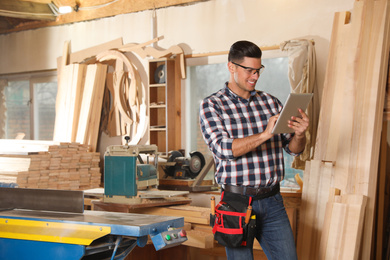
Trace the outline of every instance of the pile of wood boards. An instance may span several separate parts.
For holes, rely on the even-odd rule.
[[[47,151],[31,152],[26,155],[9,154],[11,155],[2,154],[0,157],[1,166],[0,171],[0,182],[17,183],[20,188],[58,189],[63,190],[82,190],[100,187],[101,181],[101,176],[99,164],[100,160],[100,153],[90,152],[90,146],[74,143],[59,143],[61,144],[48,146]]]
[[[58,145],[60,142],[46,141],[18,140],[11,139],[0,139],[0,183],[16,183],[16,179],[18,171],[24,171],[28,170],[30,162],[29,154],[33,153],[44,152],[48,151],[49,146],[54,145]]]
[[[389,0],[363,0],[355,2],[352,12],[340,12],[335,14],[322,101],[314,159],[306,164],[299,225],[297,247],[299,259],[371,259],[378,169],[380,145],[389,55],[389,29],[390,23]]]

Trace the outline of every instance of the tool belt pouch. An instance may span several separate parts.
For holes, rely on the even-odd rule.
[[[214,239],[223,246],[228,247],[238,247],[253,246],[255,219],[251,219],[250,223],[245,224],[246,209],[252,203],[252,198],[238,194],[223,191],[221,196],[221,200],[215,208],[215,216],[210,215],[210,224],[213,228]],[[249,230],[251,225],[253,230]]]

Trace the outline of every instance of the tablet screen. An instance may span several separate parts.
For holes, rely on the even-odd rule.
[[[304,111],[306,110],[313,95],[312,93],[290,93],[285,104],[281,113],[272,131],[273,134],[288,133],[293,133],[294,131],[293,129],[288,127],[288,121],[292,119],[290,118],[293,116],[300,116],[299,111],[298,113],[298,108],[300,108]]]

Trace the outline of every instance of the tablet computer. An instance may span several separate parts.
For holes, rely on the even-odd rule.
[[[294,131],[293,129],[288,127],[288,121],[291,120],[292,115],[293,116],[300,116],[298,109],[299,108],[300,108],[304,111],[306,110],[313,95],[312,93],[290,93],[285,104],[275,125],[272,131],[273,134],[288,133],[293,133]]]

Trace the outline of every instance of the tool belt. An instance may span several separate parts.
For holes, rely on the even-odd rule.
[[[273,196],[280,192],[280,187],[279,183],[278,183],[271,187],[261,187],[257,188],[246,186],[242,186],[224,185],[223,188],[225,191],[243,195],[247,195],[252,196],[254,200],[262,199]]]
[[[250,197],[228,192],[222,192],[221,196],[221,200],[215,207],[215,215],[210,214],[210,224],[213,228],[214,239],[223,246],[228,247],[253,247],[253,243],[256,226],[256,222],[255,215],[252,216],[250,211],[249,220],[246,224],[245,220],[248,214],[247,209],[251,204],[252,198]]]

